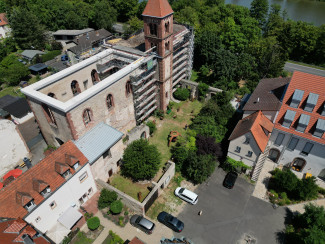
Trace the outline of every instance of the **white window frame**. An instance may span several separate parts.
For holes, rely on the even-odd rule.
[[[88,177],[88,175],[87,171],[85,172],[81,175],[79,177],[80,183],[84,182]]]

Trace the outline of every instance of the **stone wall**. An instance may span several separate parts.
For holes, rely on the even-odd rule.
[[[148,126],[146,124],[142,124],[140,125],[135,127],[127,133],[128,138],[129,138],[126,144],[129,144],[134,141],[140,139],[142,134],[145,133],[145,138],[143,139],[148,139],[150,135],[150,131]]]
[[[200,85],[196,82],[195,82],[188,80],[183,79],[178,83],[180,84],[182,88],[190,88],[191,90],[191,98],[198,98],[198,85]],[[207,100],[211,99],[212,95],[218,93],[218,92],[222,92],[223,90],[217,88],[211,87],[209,87],[209,88],[206,95],[206,100]]]
[[[158,195],[160,195],[169,183],[172,178],[174,177],[175,173],[175,163],[171,161],[167,161],[169,162],[166,165],[166,170],[164,174],[157,183],[152,181],[153,186],[154,186],[150,193],[149,193],[143,201],[144,202],[140,202],[112,186],[105,182],[100,179],[96,180],[98,184],[100,189],[105,188],[111,191],[115,191],[118,195],[118,198],[121,198],[122,202],[131,209],[136,212],[140,214],[145,215],[145,212],[144,207],[158,189]]]

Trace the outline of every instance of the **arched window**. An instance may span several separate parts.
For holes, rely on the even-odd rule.
[[[296,158],[292,161],[291,165],[292,169],[300,172],[302,171],[306,164],[306,161],[304,159],[300,158]]]
[[[277,149],[272,148],[269,152],[268,158],[274,162],[276,163],[277,162],[280,155],[280,151]]]
[[[166,42],[165,43],[165,51],[169,51],[169,45],[170,47],[169,42],[170,41]]]
[[[129,81],[127,81],[126,86],[126,96],[129,96],[130,95],[132,91],[131,82]]]
[[[143,132],[142,133],[140,138],[142,139],[146,139],[146,132],[145,131]]]
[[[166,92],[165,95],[166,98],[168,98],[168,92]]]
[[[81,91],[80,90],[78,82],[75,80],[71,82],[71,89],[74,96],[78,95]]]
[[[92,82],[94,85],[100,81],[98,73],[95,69],[93,70],[92,70],[91,74]]]
[[[50,92],[49,94],[48,92],[48,96],[56,99],[56,97],[54,93]]]
[[[86,109],[85,111],[84,109],[83,116],[83,120],[86,126],[88,124],[92,121],[92,114],[90,109]]]
[[[150,34],[152,35],[157,36],[157,25],[152,23],[151,23],[149,25],[150,30]]]
[[[170,26],[168,21],[167,23],[166,21],[165,26],[165,32],[168,33],[170,32],[169,29]]]
[[[114,105],[113,97],[110,93],[107,97],[106,101],[108,109],[112,108]]]
[[[56,122],[54,115],[52,111],[46,104],[42,104],[42,107],[46,118],[48,122],[49,123],[53,125],[57,125]]]

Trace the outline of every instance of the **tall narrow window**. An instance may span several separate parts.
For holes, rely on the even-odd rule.
[[[47,105],[43,104],[42,107],[46,118],[49,124],[56,125],[57,125],[56,122],[54,115],[52,111]]]
[[[301,154],[308,156],[307,155],[309,154],[313,147],[313,144],[309,142],[307,142],[304,147],[302,151],[301,150]]]
[[[71,82],[71,89],[74,96],[78,95],[80,92],[80,90],[78,82],[74,80],[74,81]]]
[[[300,140],[294,137],[292,137],[289,143],[287,148],[289,148],[287,149],[293,151],[296,147],[299,141]]]
[[[110,93],[107,97],[106,101],[108,109],[112,108],[114,105],[113,97]]]
[[[281,145],[283,140],[285,136],[283,133],[278,133],[277,137],[274,143],[275,145],[280,146]]]
[[[92,69],[91,76],[93,84],[95,84],[99,82],[100,81],[98,73],[95,69],[93,71]]]
[[[126,84],[126,96],[129,96],[131,93],[132,92],[131,83],[129,80]]]
[[[165,51],[169,51],[169,41],[165,43]]]
[[[157,36],[157,25],[152,23],[151,23],[149,25],[150,30],[150,34],[152,35]]]
[[[83,114],[83,118],[84,122],[86,125],[90,123],[92,119],[91,111],[88,109],[86,109]]]
[[[169,22],[166,22],[165,25],[165,32],[167,33],[171,32],[169,30],[170,27]]]

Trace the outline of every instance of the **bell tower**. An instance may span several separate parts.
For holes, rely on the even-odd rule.
[[[156,47],[156,51],[158,55],[159,77],[160,99],[160,109],[166,111],[169,102],[172,94],[172,89],[173,45],[173,11],[167,0],[148,0],[147,4],[142,14],[144,23],[145,46],[146,50],[151,48]]]

